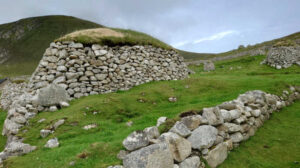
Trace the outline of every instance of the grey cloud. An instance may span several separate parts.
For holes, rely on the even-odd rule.
[[[220,52],[229,50],[235,48],[240,44],[253,44],[286,35],[300,30],[300,12],[299,8],[300,4],[300,0],[254,0],[250,1],[246,0],[150,0],[65,0],[1,0],[0,5],[0,24],[27,17],[43,15],[59,14],[64,15],[70,15],[93,21],[108,26],[132,29],[144,32],[154,36],[170,44],[174,44],[185,43],[185,45],[179,45],[180,49],[198,52]],[[233,31],[240,32],[209,40],[205,40],[200,43],[192,43],[199,39],[204,39],[228,31]]]

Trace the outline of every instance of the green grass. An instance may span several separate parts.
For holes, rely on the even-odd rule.
[[[4,110],[3,112],[0,108],[0,126],[1,132],[3,127],[4,121],[5,119],[7,114],[6,113]],[[6,142],[6,137],[2,136],[2,133],[0,136],[0,150],[2,151],[4,149]]]
[[[105,168],[110,165],[119,164],[120,162],[116,157],[117,153],[122,149],[122,140],[134,130],[140,130],[146,127],[155,125],[158,117],[163,116],[174,118],[182,112],[193,109],[199,110],[205,107],[211,107],[226,101],[234,99],[240,94],[250,90],[258,89],[275,94],[279,94],[290,85],[300,85],[299,68],[295,66],[282,70],[277,70],[264,65],[258,64],[264,59],[264,56],[246,57],[216,63],[216,71],[212,72],[203,72],[201,66],[195,66],[189,67],[197,73],[187,79],[179,81],[167,81],[153,82],[135,87],[128,91],[99,95],[88,96],[71,102],[71,106],[55,112],[42,112],[35,117],[25,129],[29,131],[20,135],[25,138],[25,142],[38,147],[37,150],[21,157],[11,158],[4,162],[5,167],[23,168],[40,167],[46,168],[59,167],[69,167],[70,161],[75,161],[75,167]],[[285,135],[294,136],[294,141],[300,141],[299,137],[296,132],[300,124],[299,119],[299,114],[291,114],[280,117],[278,112],[274,118],[275,122],[279,118],[285,121],[274,123],[275,128],[281,127],[281,131],[267,129],[266,135],[279,136],[287,128]],[[52,135],[44,139],[39,137],[39,131],[61,118],[66,118],[67,122],[62,126]],[[258,166],[267,167],[271,164],[275,165],[285,165],[286,160],[282,159],[281,153],[276,154],[276,149],[273,154],[261,156],[267,160]],[[261,138],[255,140],[255,137],[249,140],[251,150],[255,151],[257,146],[261,145],[265,137],[258,134],[263,134],[265,127],[256,134]],[[60,147],[52,149],[45,149],[43,146],[48,139],[53,137],[58,137],[60,143]],[[299,152],[299,143],[285,143],[291,147],[280,146],[283,151],[288,148],[289,152],[296,154]],[[82,127],[93,123],[99,124],[98,128],[87,131],[83,130]],[[239,162],[238,154],[234,157],[236,149],[229,157],[228,162]],[[175,96],[179,99],[176,103],[172,103],[168,102],[168,97]],[[299,102],[291,107],[292,111],[299,108]],[[129,127],[125,126],[127,121],[133,121],[133,126]],[[77,156],[81,153],[85,153],[87,157],[83,159]],[[45,123],[36,123],[42,118],[46,118]],[[256,164],[257,160],[249,160],[250,164]],[[288,125],[289,121],[295,129],[291,129]],[[140,103],[138,99],[143,99],[146,103]],[[268,159],[279,163],[268,163]],[[98,112],[96,115],[93,114],[94,110]],[[294,156],[288,159],[294,160]],[[257,151],[256,155],[261,154]],[[286,110],[281,113],[287,113]],[[273,122],[273,118],[269,122]],[[243,143],[241,150],[243,150]]]
[[[172,47],[165,43],[151,36],[144,33],[139,32],[131,30],[112,28],[109,29],[122,33],[125,37],[111,37],[113,36],[101,37],[95,38],[95,37],[88,34],[81,34],[77,36],[73,37],[70,37],[67,35],[56,40],[57,41],[73,41],[81,43],[87,45],[96,44],[112,46],[122,46],[127,45],[131,46],[138,45],[152,45],[152,46],[170,50],[170,49],[174,49]]]

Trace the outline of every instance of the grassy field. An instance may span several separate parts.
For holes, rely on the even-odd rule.
[[[235,98],[240,94],[250,90],[258,89],[275,94],[279,94],[290,85],[300,85],[300,68],[295,66],[282,70],[277,70],[264,65],[258,64],[264,59],[264,56],[246,57],[216,63],[216,71],[212,72],[203,72],[201,66],[190,66],[196,73],[189,78],[181,81],[169,81],[153,82],[135,87],[128,91],[114,93],[102,95],[95,95],[72,101],[70,107],[54,112],[43,112],[36,116],[25,129],[29,131],[20,135],[25,138],[25,142],[38,147],[37,150],[21,157],[11,158],[4,162],[5,167],[23,168],[40,167],[44,168],[61,167],[69,167],[70,161],[75,161],[74,167],[82,167],[105,168],[110,165],[119,164],[120,162],[116,157],[117,153],[122,149],[122,140],[133,131],[145,128],[156,124],[156,120],[161,116],[165,116],[173,118],[182,112],[193,109],[199,110],[205,107],[210,107]],[[299,101],[298,103],[277,114],[267,123],[271,123],[270,126],[266,125],[257,133],[257,137],[251,138],[249,142],[243,143],[239,149],[233,151],[230,155],[224,166],[229,167],[243,167],[244,163],[250,167],[277,167],[283,165],[289,165],[295,160],[299,153],[299,125],[300,127],[298,108],[299,110]],[[54,134],[44,139],[39,136],[39,131],[45,128],[54,122],[62,118],[66,118],[66,123],[62,126],[58,128]],[[60,147],[52,149],[47,149],[43,147],[47,140],[53,137],[57,137],[60,143]],[[94,123],[99,127],[87,131],[82,129],[83,126]],[[262,148],[262,144],[269,145],[268,154],[256,151]],[[168,98],[172,96],[176,96],[179,100],[175,103],[169,103]],[[242,161],[239,157],[241,150],[249,154],[242,154],[242,159],[248,156],[248,160]],[[127,121],[133,121],[133,127],[125,126]],[[253,159],[249,159],[249,155],[253,153],[257,157]],[[43,118],[47,120],[42,123],[36,122]],[[0,144],[5,144],[4,139],[0,139]],[[5,116],[2,111],[0,117],[3,119]],[[276,139],[280,138],[284,141],[277,142]],[[285,140],[291,140],[296,143],[291,143]],[[262,158],[266,160],[258,163]],[[282,115],[287,113],[291,111],[288,115]],[[277,130],[272,130],[272,126]],[[139,102],[142,98],[143,103]],[[284,151],[276,152],[281,149]],[[282,156],[288,152],[288,155]],[[287,123],[291,123],[290,127]],[[268,135],[267,139],[264,135]]]

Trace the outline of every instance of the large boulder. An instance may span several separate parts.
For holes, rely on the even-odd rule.
[[[218,144],[215,148],[210,151],[209,152],[207,156],[205,157],[204,157],[211,168],[215,168],[220,164],[224,162],[224,161],[227,157],[227,145],[224,141],[223,143]]]
[[[62,87],[58,85],[54,84],[51,84],[46,87],[41,89],[40,89],[37,95],[37,98],[33,101],[38,105],[45,106],[60,105],[61,102],[66,102],[70,99],[69,98],[67,91]]]
[[[191,136],[189,138],[188,136],[188,141],[190,141],[192,145],[192,148],[195,149],[201,150],[207,148],[211,147],[213,145],[217,138],[218,131],[215,127],[207,125],[204,125],[199,127],[193,131]]]
[[[159,140],[168,144],[173,157],[177,162],[181,162],[182,161],[190,155],[192,150],[191,147],[191,143],[187,140],[174,133],[170,132],[162,134]]]
[[[129,153],[131,154],[126,155],[123,161],[124,168],[173,168],[173,158],[169,148],[168,144],[164,143],[157,143],[159,144],[154,144],[140,149],[136,151]]]

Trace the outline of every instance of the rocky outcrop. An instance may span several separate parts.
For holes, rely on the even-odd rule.
[[[274,47],[270,49],[267,55],[267,57],[262,63],[268,64],[269,65],[277,69],[287,68],[295,64],[300,66],[300,46],[281,46],[279,47]]]
[[[282,96],[278,96],[266,93],[258,90],[250,91],[240,95],[237,99],[223,103],[215,107],[205,108],[199,114],[191,113],[185,115],[171,127],[169,131],[161,134],[157,133],[157,128],[154,135],[149,131],[144,131],[157,126],[147,128],[143,131],[136,131],[131,134],[124,140],[123,145],[128,150],[119,152],[124,153],[125,157],[119,157],[123,162],[124,168],[157,168],[161,167],[180,168],[204,168],[205,166],[200,158],[204,159],[210,167],[215,168],[219,165],[224,162],[228,154],[234,147],[238,147],[241,142],[246,141],[249,137],[254,135],[256,130],[261,127],[264,121],[269,119],[272,113],[279,110],[285,106],[291,104],[296,100],[300,100],[300,87],[291,87],[289,91],[284,91]],[[166,121],[166,117],[160,117],[157,122],[158,127]],[[134,144],[135,147],[128,149],[128,144]],[[147,137],[152,137],[150,141]]]

